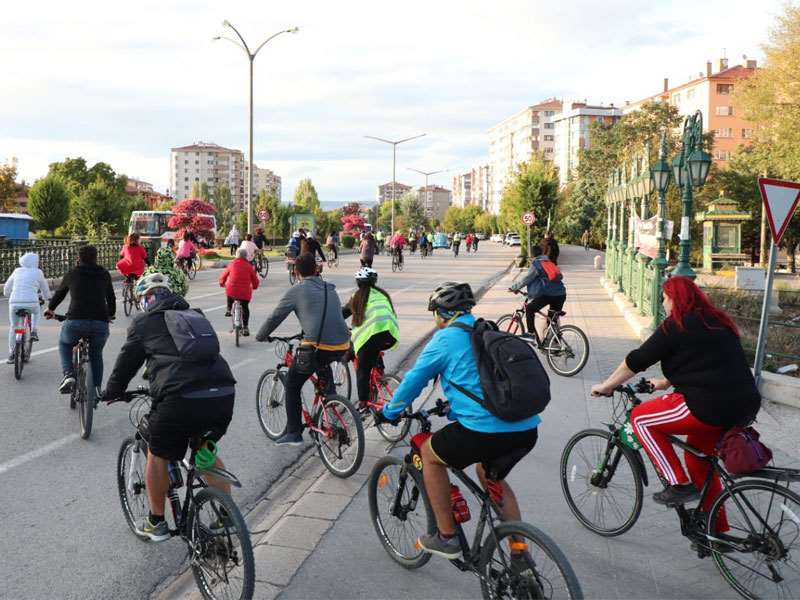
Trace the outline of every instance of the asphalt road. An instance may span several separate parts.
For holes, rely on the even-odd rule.
[[[127,406],[98,407],[90,440],[80,440],[77,414],[69,411],[67,397],[56,392],[61,373],[56,346],[60,324],[42,320],[39,340],[21,381],[15,381],[11,365],[0,371],[0,421],[4,426],[0,442],[0,518],[3,540],[3,558],[0,562],[0,598],[142,598],[167,577],[175,573],[184,561],[185,549],[178,540],[156,545],[139,542],[128,530],[120,510],[115,477],[116,458],[121,440],[132,433]],[[224,311],[224,295],[216,281],[219,269],[200,272],[186,296],[193,307],[203,308],[218,332],[225,356],[238,379],[236,408],[232,424],[221,445],[221,454],[244,485],[233,496],[246,510],[303,450],[277,448],[262,434],[255,412],[255,389],[259,374],[277,362],[271,346],[257,344],[253,337],[244,339],[241,347],[236,349]],[[427,295],[437,283],[449,279],[464,280],[478,287],[507,266],[515,251],[485,242],[477,255],[462,254],[458,259],[443,251],[425,260],[408,256],[404,273],[391,274],[388,257],[378,257],[374,263],[380,274],[379,284],[390,292],[400,317],[402,336],[400,349],[386,357],[390,369],[404,352],[430,331],[432,322],[426,310]],[[289,285],[282,261],[272,261],[270,275],[251,303],[251,330],[257,329]],[[338,269],[324,275],[336,284],[343,303],[353,291],[357,257],[344,256]],[[104,353],[107,378],[130,322],[120,308]],[[293,334],[297,325],[292,316],[278,331]],[[5,345],[8,327],[3,315],[0,337]],[[7,314],[7,301],[1,299],[0,313]]]

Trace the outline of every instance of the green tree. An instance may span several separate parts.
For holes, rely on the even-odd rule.
[[[537,223],[532,227],[531,240],[542,238],[546,224],[546,214],[555,206],[558,195],[559,180],[556,168],[539,154],[533,154],[529,161],[519,164],[515,170],[501,197],[500,221],[507,231],[517,231],[522,237],[527,230],[520,220],[524,212],[532,211],[537,218]]]
[[[195,181],[192,185],[191,194],[191,198],[200,198],[200,187],[197,181]]]
[[[124,193],[127,183],[127,177],[123,175],[117,175],[110,165],[103,162],[99,162],[88,168],[85,159],[80,158],[67,158],[63,161],[49,164],[49,173],[62,176],[74,193],[79,194],[91,184],[97,181],[101,181],[108,187],[120,193]]]
[[[378,207],[376,223],[378,229],[386,231],[391,231],[392,223],[392,204],[388,201],[383,201]],[[398,217],[403,215],[402,204],[399,199],[394,201],[395,219],[395,229],[399,229]]]
[[[425,213],[425,209],[417,193],[412,191],[404,195],[401,199],[402,212],[405,216],[408,227],[417,230],[423,230],[429,228],[429,221]]]
[[[127,198],[101,180],[97,180],[86,187],[73,201],[71,221],[73,233],[77,235],[84,235],[101,230],[101,224],[105,224],[111,233],[121,233],[125,230],[124,217],[128,203]]]
[[[294,194],[294,205],[296,212],[303,213],[313,213],[320,209],[320,203],[317,192],[310,178],[305,178],[299,182]]]
[[[499,233],[499,228],[496,216],[485,212],[476,217],[474,224],[475,231],[489,235],[496,233]]]
[[[159,211],[171,211],[172,207],[174,206],[175,202],[174,200],[164,200],[154,207],[154,210]]]
[[[63,226],[69,217],[70,209],[71,194],[64,179],[58,175],[50,174],[35,182],[28,193],[28,210],[38,226],[52,234],[56,228]]]
[[[15,166],[10,165],[0,165],[0,212],[6,212],[10,209],[17,192],[17,187],[16,183],[17,171]]]
[[[215,209],[215,214],[217,218],[219,230],[227,232],[231,228],[233,221],[233,207],[231,191],[224,182],[216,188],[212,202]]]

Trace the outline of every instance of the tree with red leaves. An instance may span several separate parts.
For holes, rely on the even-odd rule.
[[[341,210],[343,216],[354,215],[359,215],[361,211],[361,205],[357,202],[351,202],[344,205]]]
[[[348,214],[341,217],[341,221],[345,232],[353,233],[357,235],[363,229],[365,222],[361,216],[357,214]]]
[[[200,199],[194,198],[187,198],[176,203],[172,208],[173,215],[168,222],[169,228],[177,230],[176,238],[182,239],[186,231],[190,230],[199,238],[205,238],[213,243],[213,221],[207,215],[215,215],[215,210],[213,205]]]

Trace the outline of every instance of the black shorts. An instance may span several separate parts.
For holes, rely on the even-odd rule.
[[[457,422],[453,422],[434,433],[431,439],[431,448],[438,458],[452,468],[461,469],[476,463],[482,463],[489,479],[503,480],[520,460],[531,451],[537,442],[538,434],[537,428],[516,432],[494,433],[484,433],[471,430]]]
[[[548,310],[557,312],[562,310],[566,300],[566,295],[554,296],[542,295],[544,296],[539,296],[532,299],[528,302],[528,310],[531,315],[547,306],[549,306]]]
[[[185,457],[190,441],[194,438],[212,432],[207,438],[217,441],[225,434],[232,418],[235,395],[231,395],[213,398],[173,398],[162,400],[155,404],[150,414],[148,427],[150,451],[156,456],[172,461],[181,461]]]

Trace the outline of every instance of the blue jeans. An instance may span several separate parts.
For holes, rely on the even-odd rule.
[[[73,371],[72,358],[72,349],[82,336],[89,340],[89,357],[93,372],[96,386],[102,385],[103,377],[103,367],[102,350],[109,336],[109,323],[101,320],[82,320],[67,319],[62,327],[59,340],[59,351],[62,365],[62,369],[65,374]]]

